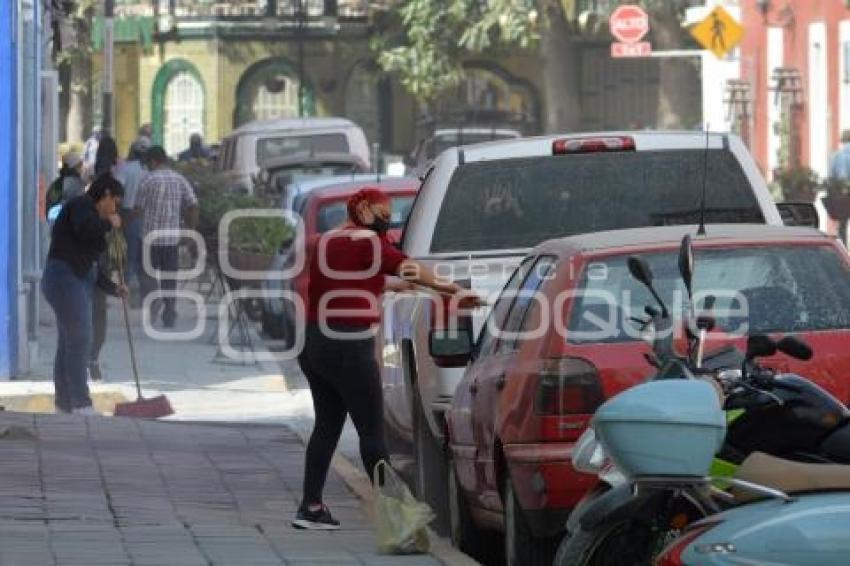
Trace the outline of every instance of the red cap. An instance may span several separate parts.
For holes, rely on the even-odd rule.
[[[356,213],[356,211],[361,202],[367,202],[370,204],[378,204],[390,202],[389,196],[377,187],[364,187],[348,199],[347,205],[347,209],[350,220],[357,225],[361,225],[361,222]]]

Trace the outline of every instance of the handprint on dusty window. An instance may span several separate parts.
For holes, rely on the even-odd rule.
[[[491,217],[501,216],[510,213],[519,218],[524,216],[519,201],[514,194],[513,188],[510,183],[504,182],[495,185],[487,189],[484,195],[484,213],[486,217]]]

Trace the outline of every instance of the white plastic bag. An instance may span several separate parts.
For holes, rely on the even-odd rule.
[[[417,501],[403,481],[384,460],[375,465],[374,480],[375,493],[374,506],[377,544],[379,553],[395,555],[427,553],[430,547],[427,525],[436,517],[428,504]],[[379,482],[382,470],[384,483]]]

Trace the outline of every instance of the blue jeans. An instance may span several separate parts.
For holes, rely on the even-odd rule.
[[[92,313],[93,309],[93,296],[96,280],[96,272],[93,266],[83,278],[78,277],[67,262],[49,258],[42,281],[42,290],[56,316],[58,331],[58,342],[54,365],[55,405],[61,411],[69,412],[73,409],[92,405],[87,382],[87,369],[93,337]]]

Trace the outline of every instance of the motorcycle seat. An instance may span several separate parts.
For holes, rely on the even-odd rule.
[[[817,491],[842,490],[850,490],[850,465],[810,463],[792,461],[774,457],[764,453],[756,452],[746,458],[735,473],[735,478],[779,490],[789,494]],[[737,500],[746,501],[762,497],[747,490],[736,487],[733,491]]]

